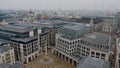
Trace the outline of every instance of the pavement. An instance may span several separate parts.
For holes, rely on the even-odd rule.
[[[44,52],[40,52],[39,58],[38,56],[35,60],[34,60],[30,62],[27,64],[25,64],[26,68],[76,68],[75,65],[71,65],[73,64],[66,62],[68,61],[65,61],[54,55],[51,51],[51,50],[48,51],[48,55],[53,61],[53,62],[46,64],[39,62],[43,59],[42,58],[46,57],[45,53]]]

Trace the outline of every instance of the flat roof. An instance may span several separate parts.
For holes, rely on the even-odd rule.
[[[20,62],[17,62],[11,65],[7,63],[2,63],[0,64],[0,68],[21,68],[25,65],[24,64]]]
[[[94,58],[89,56],[84,58],[83,59],[82,61],[81,59],[79,66],[78,64],[78,68],[109,68],[109,63],[106,61],[102,59]]]
[[[90,25],[88,24],[74,23],[71,24],[69,24],[62,27],[75,30],[82,30],[82,29],[90,27]]]
[[[3,25],[5,26],[0,26],[0,30],[4,30],[17,32],[26,32],[32,30],[33,29],[32,25],[31,27],[20,26],[10,25]]]
[[[13,48],[9,46],[1,46],[0,49],[1,54],[3,52],[5,52]]]
[[[93,41],[97,43],[106,44],[110,43],[109,42],[109,35],[102,33],[89,33],[91,34],[86,34],[84,38],[85,38],[89,41]]]
[[[39,39],[36,37],[28,37],[26,38],[11,38],[11,40],[17,42],[22,43],[26,43],[31,41]]]

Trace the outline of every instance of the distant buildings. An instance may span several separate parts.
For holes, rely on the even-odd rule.
[[[116,20],[114,17],[85,17],[87,16],[81,17],[80,15],[76,14],[73,13],[69,15],[71,17],[63,17],[58,14],[55,13],[54,15],[48,13],[48,15],[46,12],[42,14],[37,14],[37,15],[32,11],[31,10],[28,12],[21,13],[23,12],[21,12],[13,13],[13,17],[10,13],[10,16],[12,16],[12,18],[7,18],[5,19],[1,18],[0,21],[3,21],[1,25],[0,23],[0,39],[2,39],[8,42],[9,43],[9,47],[6,43],[5,45],[0,43],[0,66],[5,65],[9,67],[7,68],[13,68],[14,66],[17,68],[23,66],[24,65],[20,63],[20,65],[19,67],[19,62],[17,66],[14,60],[19,61],[24,63],[28,63],[37,58],[41,52],[42,50],[44,53],[47,48],[52,48],[55,55],[59,57],[63,60],[67,61],[68,62],[73,64],[71,65],[78,65],[78,68],[109,68],[109,62],[108,64],[109,59],[109,55],[112,50],[114,46],[111,45],[115,43],[115,41],[113,38],[118,30],[119,18],[119,12],[116,17],[117,19],[117,23]],[[117,56],[116,58],[118,68],[120,64],[119,61],[119,41],[117,41]],[[7,17],[6,14],[3,14],[3,16]]]
[[[102,31],[107,33],[111,33],[115,32],[116,29],[117,31],[118,25],[117,27],[117,23],[115,19],[105,19],[103,22]]]
[[[116,17],[118,24],[119,26],[120,24],[120,12],[117,12]]]
[[[118,37],[116,40],[116,45],[115,58],[115,68],[120,68],[120,39]]]

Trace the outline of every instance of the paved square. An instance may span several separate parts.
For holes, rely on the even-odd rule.
[[[34,60],[30,62],[27,64],[25,64],[26,68],[77,68],[75,66],[70,63],[67,62],[59,58],[53,54],[52,55],[51,50],[48,51],[48,56],[46,56],[44,52],[40,52],[39,58],[38,56],[35,60]]]

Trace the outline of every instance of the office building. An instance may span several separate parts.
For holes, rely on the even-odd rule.
[[[9,46],[0,46],[0,63],[4,63],[13,64],[15,63],[15,59],[14,48],[13,48]]]
[[[98,33],[94,32],[94,33],[85,34],[84,37],[82,37],[78,46],[78,52],[81,57],[89,56],[90,54],[91,57],[103,59],[107,61],[108,61],[110,51],[111,43],[111,36],[108,35],[103,33]]]
[[[66,25],[62,27],[59,29],[57,34],[56,35],[56,44],[54,50],[54,54],[58,56],[58,57],[62,57],[60,58],[66,61],[73,63],[71,64],[76,64],[80,62],[78,61],[82,58],[77,54],[77,49],[79,44],[80,38],[81,37],[85,34],[90,32],[90,25],[88,24],[82,24],[76,23],[72,24]]]

